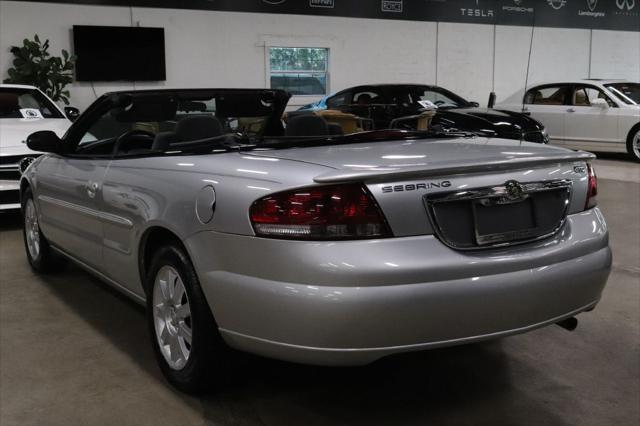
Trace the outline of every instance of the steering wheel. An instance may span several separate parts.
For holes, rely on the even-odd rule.
[[[120,150],[122,145],[133,141],[137,141],[152,142],[155,138],[155,134],[151,132],[144,130],[138,129],[134,129],[126,132],[119,136],[115,141],[113,153],[116,155],[118,154]]]

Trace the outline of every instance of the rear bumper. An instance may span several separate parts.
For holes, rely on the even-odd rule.
[[[203,288],[225,340],[235,348],[289,361],[330,365],[350,365],[365,364],[393,353],[465,343],[523,332],[558,321],[593,307],[599,299],[612,265],[606,225],[598,209],[570,216],[561,234],[538,243],[502,250],[462,253],[448,248],[431,235],[381,240],[336,242],[294,242],[206,232],[195,235],[186,241]]]

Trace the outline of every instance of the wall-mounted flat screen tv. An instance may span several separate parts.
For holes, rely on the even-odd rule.
[[[157,81],[166,80],[164,28],[136,27],[87,26],[73,26],[74,53],[77,57],[76,68],[76,80],[81,81]]]

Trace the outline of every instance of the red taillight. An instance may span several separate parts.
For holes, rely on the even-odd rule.
[[[594,170],[593,166],[589,163],[587,163],[588,179],[588,187],[587,196],[585,204],[585,209],[589,209],[595,207],[597,204],[597,177]]]
[[[269,195],[254,202],[250,209],[250,218],[257,236],[290,239],[319,240],[342,239],[382,238],[393,236],[379,207],[367,189],[361,184],[347,184],[306,188]]]

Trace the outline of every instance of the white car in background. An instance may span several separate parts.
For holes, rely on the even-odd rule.
[[[617,80],[605,80],[590,79],[539,84],[515,93],[503,102],[499,103],[496,108],[528,113],[543,124],[549,134],[551,143],[574,149],[608,152],[626,152],[636,160],[640,162],[640,83]]]
[[[0,211],[20,208],[19,199],[19,180],[22,172],[40,153],[30,150],[25,143],[26,138],[32,133],[41,130],[51,130],[62,137],[71,123],[78,115],[78,109],[71,107],[66,107],[64,112],[49,98],[42,91],[32,86],[0,84]]]

